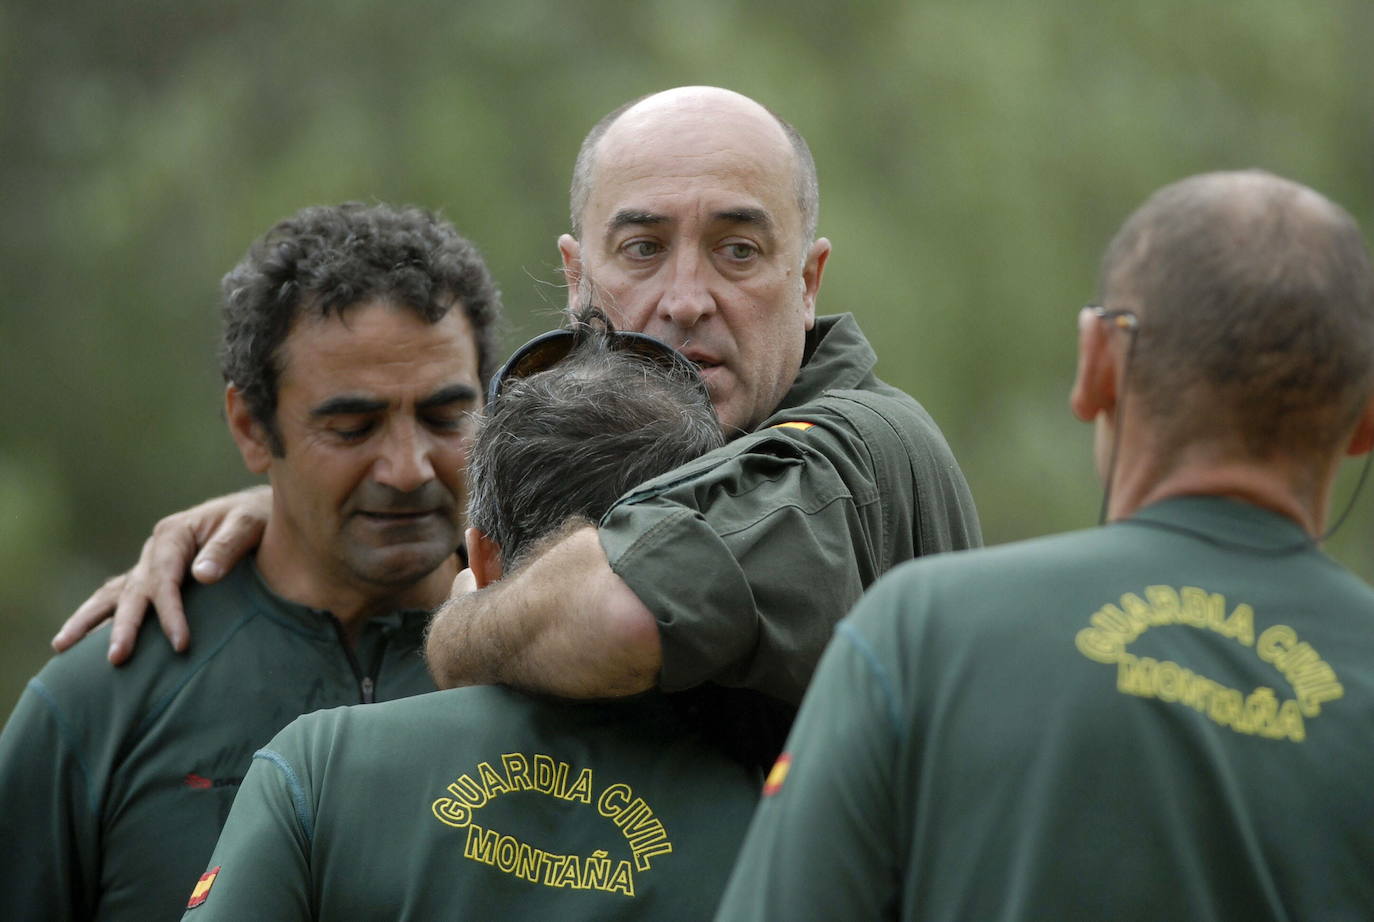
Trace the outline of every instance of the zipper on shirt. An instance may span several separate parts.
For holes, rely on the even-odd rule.
[[[364,673],[342,624],[336,616],[329,614],[328,616],[359,687],[360,703],[370,704],[375,702],[375,690],[376,682],[385,654],[386,644],[390,636],[390,631],[384,631],[382,645],[369,673]]]

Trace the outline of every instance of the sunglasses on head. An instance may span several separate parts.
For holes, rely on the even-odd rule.
[[[487,403],[493,403],[510,382],[550,369],[566,358],[578,344],[583,334],[567,329],[558,329],[536,336],[517,349],[492,377],[488,386]],[[676,349],[649,335],[625,331],[616,331],[610,335],[612,344],[617,351],[626,352],[644,358],[665,369],[679,371],[700,382],[698,367]]]

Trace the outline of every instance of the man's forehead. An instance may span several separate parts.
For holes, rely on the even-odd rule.
[[[644,134],[607,135],[598,156],[584,222],[589,230],[609,231],[637,214],[671,221],[689,216],[701,220],[758,223],[761,216],[771,227],[801,220],[796,194],[794,154],[783,138],[781,144],[762,143],[756,131],[696,125],[681,133],[663,133],[659,124]]]
[[[376,300],[325,315],[303,316],[297,320],[283,345],[282,378],[316,378],[332,390],[355,389],[360,391],[392,384],[417,385],[423,390],[441,386],[440,382],[457,378],[477,380],[478,350],[472,326],[459,303],[433,323],[416,310]]]

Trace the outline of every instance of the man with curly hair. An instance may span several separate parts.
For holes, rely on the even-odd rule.
[[[444,599],[457,571],[471,412],[477,409],[496,360],[493,326],[501,310],[498,293],[478,252],[446,222],[423,210],[348,204],[305,209],[269,230],[224,279],[221,356],[227,424],[247,467],[272,483],[272,517],[259,549],[215,585],[188,584],[182,600],[199,642],[188,657],[156,643],[128,669],[109,670],[98,637],[55,659],[29,684],[0,738],[0,810],[22,842],[0,866],[0,888],[9,919],[157,920],[179,918],[255,751],[295,717],[320,708],[398,698],[435,690],[419,653],[428,612]]]

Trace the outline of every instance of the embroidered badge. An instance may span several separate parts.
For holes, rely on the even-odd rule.
[[[187,905],[188,910],[202,905],[207,899],[211,888],[222,866],[217,866],[201,876],[194,888]]]
[[[772,796],[780,791],[790,769],[791,757],[789,753],[783,753],[778,758],[767,777],[762,792],[763,796]]]
[[[814,427],[814,423],[799,421],[789,421],[774,425],[769,428],[789,428],[801,430],[807,430]]]

